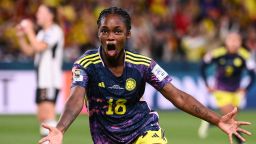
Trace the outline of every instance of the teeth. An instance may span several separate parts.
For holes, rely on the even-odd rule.
[[[106,44],[109,45],[115,45],[116,43],[116,41],[106,41]]]

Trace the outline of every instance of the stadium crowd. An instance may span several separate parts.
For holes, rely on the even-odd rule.
[[[96,20],[101,10],[110,6],[118,6],[128,10],[132,17],[133,24],[132,29],[132,34],[131,41],[134,43],[128,43],[129,47],[145,55],[152,57],[157,60],[162,60],[168,62],[178,60],[187,60],[191,62],[196,62],[200,61],[202,57],[208,50],[221,46],[225,37],[229,31],[239,31],[242,35],[244,47],[255,53],[256,51],[256,0],[162,0],[131,0],[127,1],[111,0],[0,0],[0,62],[13,62],[17,61],[22,62],[32,61],[33,58],[25,56],[20,52],[15,33],[15,27],[22,19],[27,18],[35,20],[34,14],[40,3],[48,3],[46,4],[58,7],[58,19],[65,33],[65,43],[64,62],[71,62],[87,50],[98,46],[97,31],[97,27]]]

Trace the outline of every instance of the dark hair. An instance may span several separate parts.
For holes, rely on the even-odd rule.
[[[101,21],[103,18],[111,14],[115,14],[120,16],[122,17],[128,31],[132,30],[131,29],[131,18],[129,14],[124,10],[121,8],[115,7],[112,7],[105,9],[102,11],[101,12],[98,18],[97,23],[98,27],[100,27]]]
[[[58,18],[57,13],[57,8],[52,6],[46,5],[44,3],[45,8],[46,6],[49,11],[53,16],[53,21],[57,23],[58,23],[58,19],[57,16]]]

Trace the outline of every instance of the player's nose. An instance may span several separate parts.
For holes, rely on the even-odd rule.
[[[107,38],[108,41],[112,41],[115,40],[115,36],[113,32],[110,32]]]

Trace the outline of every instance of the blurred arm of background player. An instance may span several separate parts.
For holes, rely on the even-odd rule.
[[[21,23],[16,26],[16,34],[18,38],[18,41],[20,45],[21,50],[27,55],[31,56],[38,52],[40,52],[46,49],[47,48],[47,44],[45,42],[39,41],[36,39],[36,35],[34,29],[34,25],[31,20],[25,19],[26,20],[22,20]],[[28,42],[27,40],[28,38]]]

